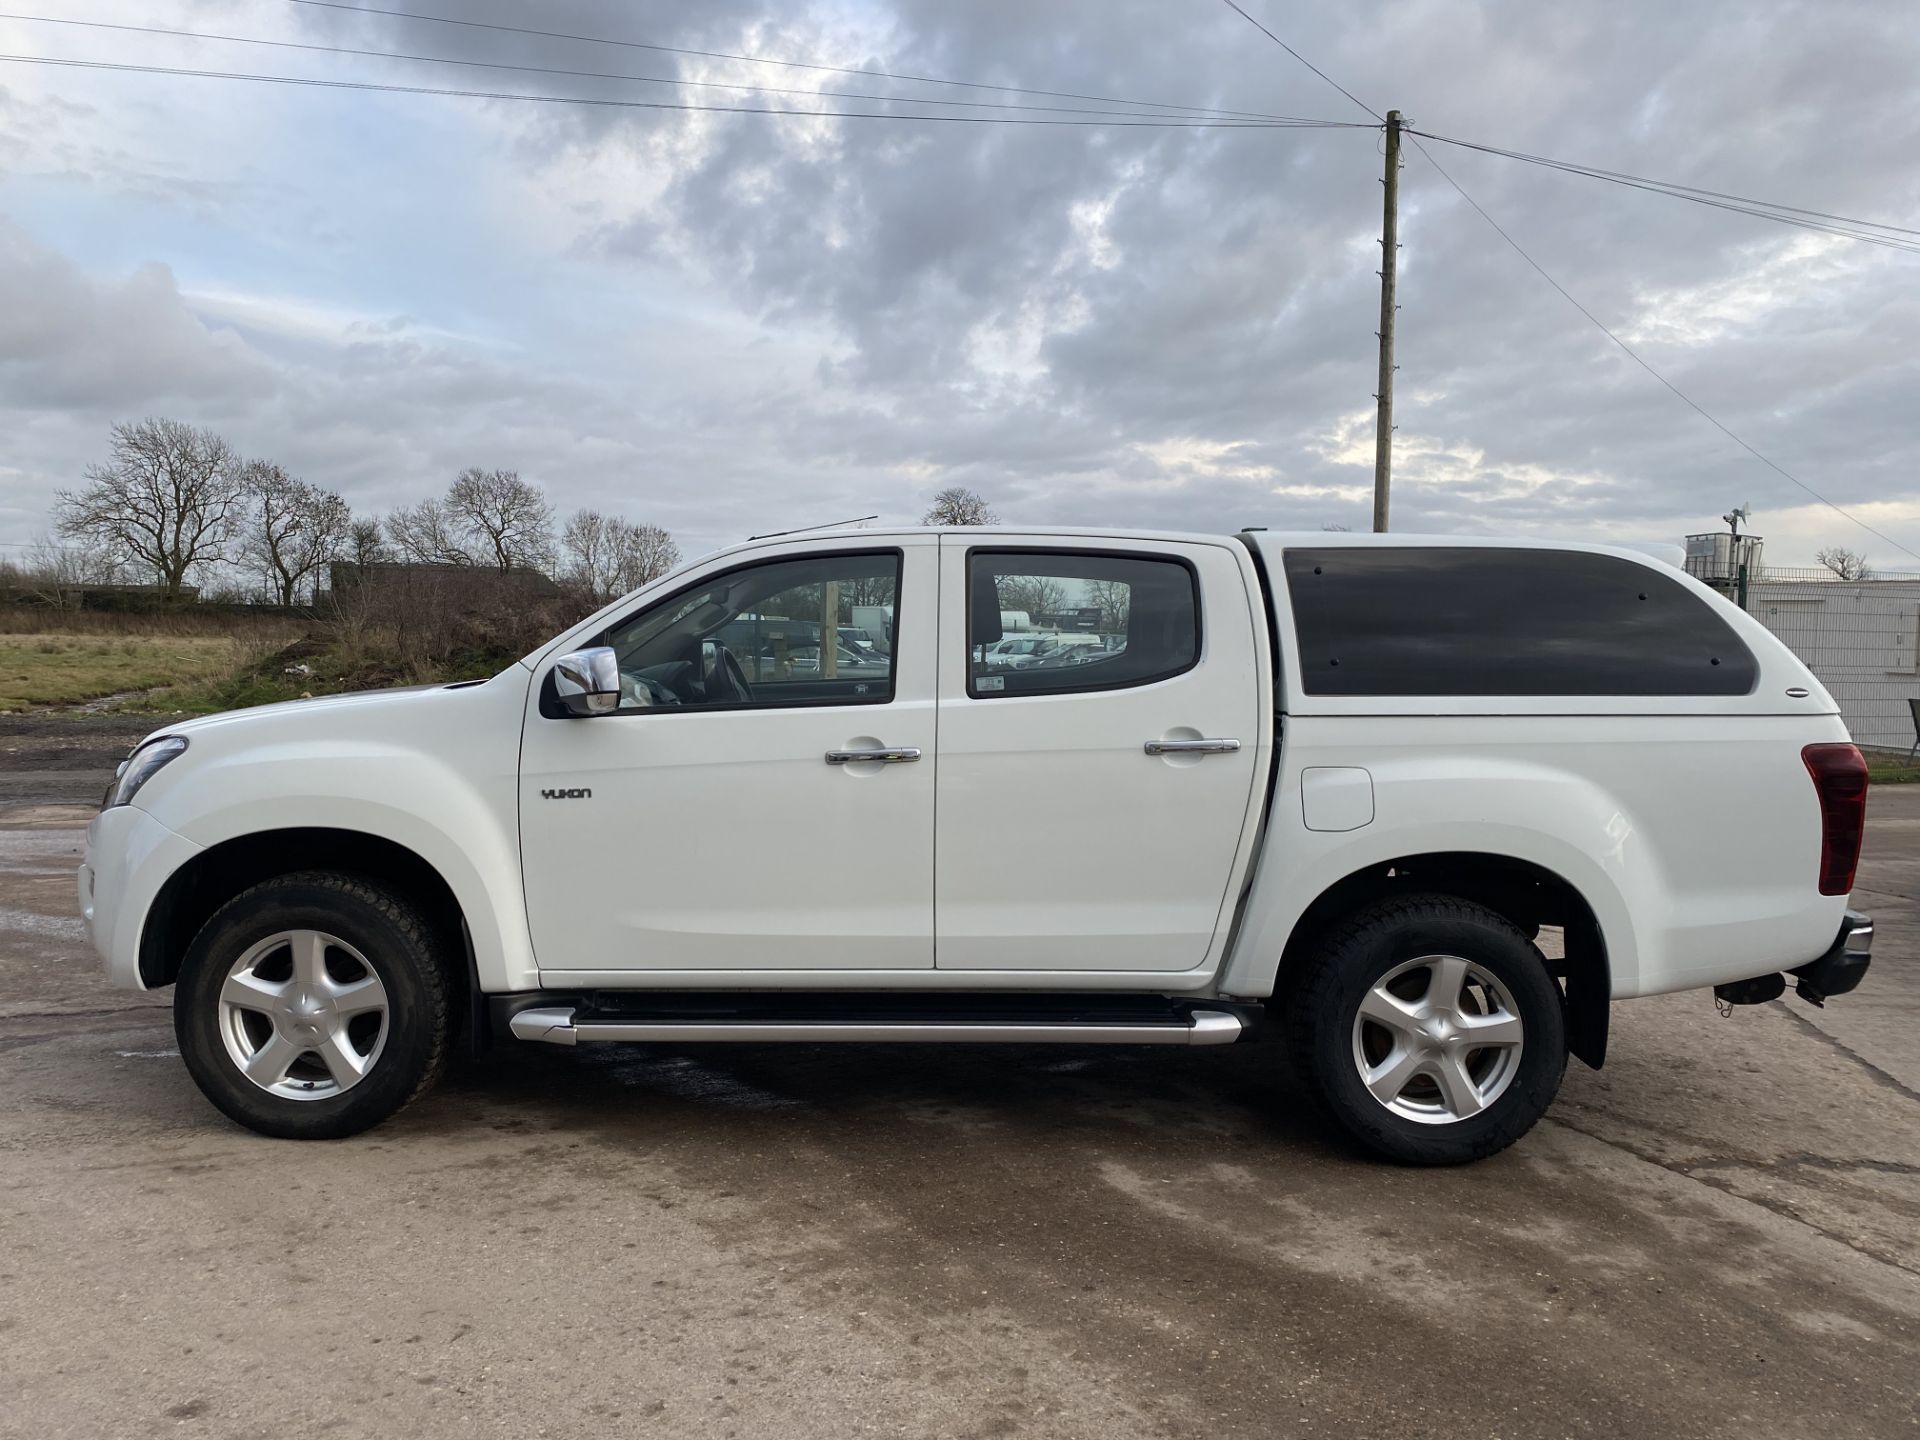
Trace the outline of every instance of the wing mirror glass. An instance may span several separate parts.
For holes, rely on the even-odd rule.
[[[620,675],[616,653],[611,647],[599,646],[565,654],[555,661],[552,670],[556,697],[563,710],[570,716],[583,718],[612,713],[618,708],[620,700]]]

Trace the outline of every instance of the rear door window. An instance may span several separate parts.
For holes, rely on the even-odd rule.
[[[1358,546],[1287,550],[1284,565],[1307,694],[1326,696],[1727,696],[1751,693],[1757,682],[1757,664],[1751,652],[1709,602],[1674,577],[1625,559],[1587,552],[1505,548]]]
[[[1047,551],[973,550],[969,562],[969,694],[976,698],[1097,691],[1142,685],[1177,675],[1196,665],[1200,652],[1200,617],[1196,577],[1184,560],[1081,550]]]

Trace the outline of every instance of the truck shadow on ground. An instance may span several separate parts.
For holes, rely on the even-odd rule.
[[[1214,1053],[1116,1048],[695,1046],[498,1054],[461,1065],[439,1094],[379,1133],[429,1131],[455,1146],[452,1186],[491,1186],[501,1224],[605,1225],[592,1196],[628,1195],[638,1227],[655,1208],[684,1211],[722,1247],[778,1274],[816,1306],[854,1306],[920,1328],[928,1314],[980,1314],[1095,1354],[1173,1354],[1197,1404],[1217,1366],[1244,1378],[1271,1364],[1270,1337],[1288,1336],[1321,1377],[1368,1383],[1384,1334],[1421,1338],[1396,1352],[1394,1390],[1438,1399],[1434,1433],[1461,1433],[1472,1408],[1449,1387],[1490,1343],[1529,1356],[1629,1433],[1671,1433],[1648,1412],[1679,1410],[1701,1432],[1754,1384],[1810,1379],[1814,1365],[1748,1341],[1755,1331],[1785,1331],[1801,1343],[1840,1331],[1891,1375],[1911,1360],[1920,1313],[1892,1287],[1836,1288],[1833,1252],[1807,1252],[1758,1212],[1552,1124],[1479,1165],[1418,1171],[1370,1160],[1321,1121],[1294,1084],[1276,1043]],[[1636,1374],[1688,1353],[1688,1383],[1677,1395],[1664,1381],[1621,1394],[1622,1354]],[[1606,1339],[1612,1362],[1569,1354],[1561,1328]],[[1702,1335],[1694,1307],[1706,1295],[1727,1318],[1723,1334]],[[1243,1398],[1255,1415],[1286,1388],[1255,1383]],[[1857,1397],[1892,1407],[1898,1380]],[[1505,1398],[1518,1409],[1528,1387],[1515,1379]],[[1235,1319],[1225,1334],[1210,1317],[1221,1307]]]
[[[228,1125],[201,1100],[168,1048],[163,1011],[136,1025],[104,1015],[90,1040],[113,1057],[81,1096],[60,1049],[19,1051],[58,1064],[70,1115],[167,1131],[167,1174],[220,1176],[270,1163],[327,1188],[353,1226],[378,1237],[395,1214],[461,1235],[512,1268],[527,1253],[559,1278],[611,1277],[627,1300],[591,1323],[635,1324],[718,1274],[746,1283],[753,1297],[735,1318],[757,1363],[781,1364],[784,1327],[847,1322],[888,1337],[894,1364],[933,1382],[999,1343],[1035,1360],[1080,1365],[1166,1434],[1269,1435],[1281,1417],[1327,1403],[1368,1432],[1480,1432],[1490,1407],[1515,1420],[1503,1433],[1553,1435],[1571,1405],[1616,1434],[1723,1434],[1761,1392],[1773,1407],[1746,1434],[1806,1434],[1832,1428],[1829,1356],[1844,1336],[1854,1433],[1892,1433],[1909,1415],[1920,1312],[1909,1278],[1822,1243],[1811,1231],[1551,1122],[1489,1161],[1449,1170],[1408,1170],[1362,1158],[1316,1120],[1273,1043],[1210,1052],[1092,1047],[708,1046],[547,1049],[512,1044],[455,1065],[440,1088],[383,1126],[349,1141],[305,1146],[262,1139]],[[1691,1122],[1715,1101],[1674,1091],[1666,1103]],[[646,1236],[698,1235],[669,1263]],[[103,1083],[112,1066],[152,1067],[138,1086]],[[1542,1411],[1541,1376],[1552,1375],[1554,1409]]]
[[[1014,1143],[1146,1134],[1187,1147],[1235,1149],[1247,1142],[1348,1161],[1364,1158],[1319,1116],[1289,1073],[1278,1045],[1248,1046],[1237,1053],[1197,1053],[1131,1047],[726,1045],[586,1048],[556,1053],[511,1049],[456,1063],[440,1091],[441,1103],[429,1100],[411,1122],[438,1129],[474,1106],[540,1117],[543,1126],[584,1129],[605,1139],[751,1131],[848,1140],[869,1129],[885,1131],[895,1145],[911,1145],[911,1135],[994,1134]]]

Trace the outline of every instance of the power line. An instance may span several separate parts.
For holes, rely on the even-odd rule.
[[[819,110],[787,107],[756,107],[411,86],[383,83],[22,55],[0,54],[0,62],[47,65],[57,67],[255,82],[330,89],[647,110],[760,115],[805,118],[868,119],[910,122],[1086,127],[1233,130],[1367,128],[1353,123],[1310,120],[1252,121],[1180,117],[1100,118],[1087,119]]]
[[[1546,157],[1412,129],[1408,132],[1444,143],[1687,200],[1709,206],[1891,248],[1920,253],[1920,244],[1895,238],[1901,236],[1920,237],[1920,230],[1754,199]],[[1375,119],[1385,119],[1233,0],[1223,1],[1299,62]]]
[[[1910,557],[1920,560],[1920,554],[1832,501],[1754,447],[1678,387],[1586,307],[1521,246],[1433,157],[1415,133],[1412,141],[1426,160],[1532,269],[1641,368],[1695,412],[1757,460],[1824,505]],[[1252,17],[1233,0],[1224,0],[1232,8],[1243,15],[1301,63],[1372,116],[1378,114]]]
[[[1733,194],[1679,184],[1532,154],[1420,131],[1421,136],[1452,145],[1566,170],[1599,178],[1628,180],[1672,191],[1704,196],[1868,228],[1920,237],[1920,230],[1754,199]]]
[[[1920,237],[1920,230],[1780,204],[1593,167],[1421,131],[1408,132],[1441,143],[1503,157],[1572,174],[1600,180],[1734,212],[1892,248],[1920,253]]]
[[[1584,305],[1520,245],[1432,156],[1416,135],[1414,145],[1449,185],[1552,287],[1616,345],[1626,355],[1685,404],[1757,460],[1824,505],[1910,557],[1920,560],[1920,554],[1832,501],[1754,447],[1678,387]]]
[[[681,47],[612,37],[584,35],[344,2],[340,0],[286,0],[290,4],[528,36],[621,47],[670,54],[894,80],[909,83],[943,85],[979,90],[1187,112],[1229,118],[1273,120],[1286,118],[1257,113],[1113,97],[962,80]]]
[[[1383,125],[1387,122],[1385,116],[1374,110],[1306,58],[1273,31],[1246,11],[1236,0],[1224,0],[1227,5],[1308,69]]]
[[[321,44],[142,25],[0,12],[0,20],[9,20],[338,55],[581,78],[622,81],[691,88],[947,108],[1125,116],[1139,116],[1138,111],[992,101],[942,99],[745,84],[501,62]],[[1274,121],[1292,121],[1302,117],[1260,116]],[[1188,118],[1201,118],[1209,112],[1194,111]]]

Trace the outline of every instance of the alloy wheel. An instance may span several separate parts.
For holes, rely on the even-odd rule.
[[[1352,1056],[1363,1085],[1378,1103],[1402,1118],[1425,1124],[1448,1124],[1473,1117],[1497,1101],[1515,1079],[1524,1045],[1524,1023],[1507,989],[1485,968],[1456,955],[1427,955],[1399,964],[1378,979],[1362,997],[1352,1028]]]
[[[380,1058],[391,1026],[387,989],[365,956],[338,937],[311,929],[281,931],[253,944],[231,966],[218,994],[219,1030],[231,1061],[253,1084],[279,1098],[320,1101],[344,1093],[363,1080]]]

